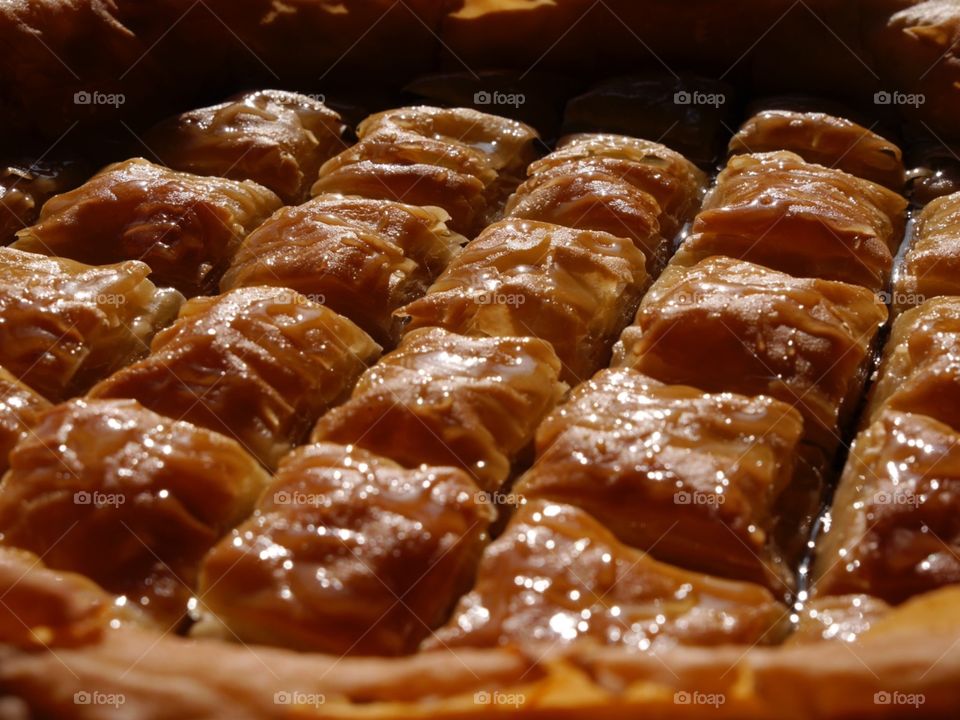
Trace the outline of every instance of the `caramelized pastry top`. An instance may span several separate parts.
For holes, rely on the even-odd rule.
[[[568,136],[561,140],[554,152],[531,164],[528,169],[529,179],[518,190],[518,195],[533,191],[540,183],[559,176],[600,173],[607,175],[618,181],[624,181],[653,196],[661,207],[660,226],[664,237],[672,238],[694,214],[699,206],[707,180],[705,174],[680,154],[658,143],[621,135],[585,133]]]
[[[562,379],[575,384],[608,363],[610,350],[618,334],[633,314],[647,280],[643,255],[630,240],[601,232],[579,230],[541,222],[505,219],[488,227],[459,253],[423,297],[405,306],[396,314],[410,318],[409,328],[439,326],[465,334],[496,337],[535,336],[551,342],[563,364]]]
[[[474,589],[462,598],[450,621],[424,647],[498,646],[546,647],[585,639],[642,650],[657,649],[677,644],[706,646],[739,643],[774,643],[783,636],[787,610],[760,586],[699,575],[654,561],[646,554],[620,544],[610,532],[586,513],[571,506],[533,500],[520,508],[500,537],[485,550]]]
[[[496,171],[507,176],[521,177],[524,169],[535,157],[534,143],[538,138],[537,131],[521,122],[467,108],[443,108],[427,106],[413,106],[387,110],[367,117],[358,127],[358,134],[362,140],[383,128],[394,127],[417,133],[421,135],[474,148],[486,156]]]
[[[592,172],[578,172],[573,174],[553,177],[539,184],[528,192],[513,194],[507,204],[503,213],[509,217],[548,222],[572,228],[605,232],[618,237],[630,238],[646,257],[648,273],[657,273],[666,259],[667,241],[661,236],[658,218],[661,208],[653,196],[629,183],[606,173]]]
[[[268,475],[233,441],[216,433],[158,415],[129,400],[74,400],[46,410],[10,455],[10,469],[0,484],[0,537],[3,543],[37,552],[50,567],[82,573],[112,592],[123,594],[167,626],[184,614],[201,556],[219,537],[249,514],[257,497],[268,481]]]
[[[895,253],[902,237],[906,200],[890,190],[840,171],[810,163],[789,151],[734,156],[720,174],[674,261],[687,266],[712,255],[726,255],[753,262],[801,277],[815,277],[854,283],[879,291],[886,287]]]
[[[902,189],[905,181],[905,172],[900,147],[868,129],[850,120],[819,112],[806,112],[782,109],[770,109],[758,113],[745,122],[729,142],[729,154],[758,153],[781,150],[792,151],[809,162],[838,169],[898,191]]]
[[[786,644],[805,644],[828,641],[854,643],[878,621],[886,615],[891,609],[889,605],[880,599],[863,594],[856,595],[826,596],[807,601],[798,615],[798,621],[793,631],[787,639]]]
[[[868,404],[863,413],[863,425],[869,424],[884,407],[906,412],[925,414],[960,431],[960,327],[960,297],[941,297],[931,299],[897,317],[892,326],[876,381],[871,390]]]
[[[176,322],[155,337],[148,357],[115,373],[92,389],[90,397],[132,397],[155,412],[217,431],[235,439],[268,467],[275,467],[281,456],[304,439],[315,421],[327,409],[346,397],[360,374],[379,357],[380,348],[364,332],[347,319],[293,291],[281,288],[257,287],[234,290],[217,297],[193,299],[184,305]]]
[[[7,470],[9,453],[33,421],[37,413],[50,407],[50,403],[38,393],[20,381],[6,369],[0,366],[0,477]]]
[[[939,295],[960,295],[960,212],[960,192],[933,199],[917,216],[914,229],[914,240],[906,252],[898,281],[895,285],[895,305],[900,308],[907,308]]]
[[[260,499],[255,514],[225,537],[204,559],[200,588],[205,605],[223,623],[242,640],[331,653],[391,655],[413,651],[430,630],[443,621],[459,594],[468,588],[493,511],[466,473],[449,467],[424,467],[412,471],[361,449],[330,444],[316,444],[297,449],[283,460],[276,477]]]
[[[72,162],[55,162],[39,160],[31,163],[13,163],[0,168],[0,238],[0,247],[14,241],[17,232],[35,222],[44,203],[52,196],[70,189],[84,180],[82,163]]]
[[[791,481],[796,447],[804,428],[800,413],[784,403],[765,397],[749,398],[729,393],[711,395],[687,386],[662,384],[630,369],[603,370],[581,386],[540,425],[536,436],[537,460],[514,489],[522,498],[542,497],[582,507],[622,540],[675,564],[719,575],[769,583],[780,593],[792,580],[790,569],[777,566],[780,556],[771,541],[776,499]]]
[[[960,467],[960,433],[926,416],[886,410],[857,437],[834,498],[828,531],[818,540],[814,569],[815,591],[820,595],[866,593],[894,603],[947,584],[960,582]]]
[[[269,285],[291,288],[350,318],[381,343],[392,344],[399,334],[399,323],[390,315],[397,307],[423,294],[429,284],[446,265],[464,238],[448,229],[445,222],[449,216],[439,208],[408,205],[387,200],[321,195],[302,205],[282,208],[246,238],[221,282],[223,290],[246,286]]]
[[[346,129],[339,115],[317,100],[297,93],[279,90],[258,90],[237,95],[220,104],[186,112],[162,122],[148,133],[145,141],[165,164],[178,170],[204,175],[213,175],[240,180],[252,180],[272,190],[288,204],[304,200],[321,164],[345,147],[342,135]]]
[[[313,440],[360,446],[408,467],[449,465],[465,469],[482,489],[494,490],[508,478],[512,461],[532,440],[536,427],[564,394],[567,386],[558,379],[561,364],[549,343],[538,339],[517,337],[495,338],[461,336],[438,328],[423,328],[407,334],[397,349],[387,354],[361,377],[350,400],[321,417],[314,430]]]
[[[94,382],[146,352],[153,334],[174,317],[183,298],[174,290],[157,288],[147,277],[150,270],[144,263],[133,261],[96,267],[63,258],[53,258],[9,248],[0,248],[0,365],[51,400],[59,400],[85,391]]]
[[[55,196],[46,202],[36,224],[19,232],[15,248],[97,264],[140,259],[150,266],[152,280],[160,285],[170,285],[190,296],[213,290],[244,236],[282,204],[273,192],[252,182],[200,176],[174,171],[139,158],[110,165],[75,190]]]
[[[843,283],[793,277],[746,262],[717,256],[702,261],[693,267],[669,266],[643,299],[634,324],[625,330],[617,349],[617,361],[664,382],[692,385],[709,392],[736,392],[748,395],[765,394],[796,406],[804,416],[806,438],[830,453],[839,440],[839,428],[846,424],[862,389],[871,344],[887,316],[886,309],[869,290]]]

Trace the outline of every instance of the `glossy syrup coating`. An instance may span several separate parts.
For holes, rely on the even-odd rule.
[[[399,322],[391,313],[405,303],[423,294],[465,239],[447,227],[448,215],[438,207],[419,207],[391,201],[333,195],[321,195],[302,205],[279,210],[245,239],[221,283],[222,290],[259,285],[279,286],[293,289],[351,319],[382,344],[394,344],[399,335]]]
[[[839,441],[840,429],[847,424],[864,385],[872,343],[887,316],[886,309],[869,290],[845,283],[796,278],[754,264],[723,257],[707,258],[691,268],[669,265],[644,298],[634,323],[624,331],[615,351],[617,364],[638,370],[665,383],[688,384],[709,392],[734,392],[746,395],[766,395],[795,406],[804,417],[805,438],[830,455]]]
[[[53,647],[74,647],[98,641],[106,632],[132,625],[151,626],[151,620],[135,607],[105,591],[90,579],[75,573],[53,570],[45,566],[42,559],[32,552],[13,547],[0,545],[0,585],[4,590],[4,601],[0,606],[0,643],[37,650]]]
[[[319,419],[311,439],[358,446],[409,467],[450,465],[464,469],[483,490],[496,490],[509,476],[513,460],[531,443],[536,428],[565,392],[567,386],[558,379],[560,363],[550,344],[542,340],[522,337],[495,338],[462,336],[436,327],[409,332],[396,350],[387,354],[361,377],[350,399]]]
[[[878,372],[876,381],[872,387],[867,406],[862,415],[862,425],[866,426],[885,408],[926,415],[960,431],[960,297],[940,297],[931,299],[899,315],[893,323]]]
[[[630,369],[603,370],[589,381],[574,389],[568,401],[557,407],[537,430],[535,463],[512,490],[524,499],[543,498],[576,506],[588,512],[626,544],[649,551],[659,559],[710,574],[768,584],[775,593],[782,594],[792,586],[795,568],[786,567],[772,538],[777,498],[792,480],[795,451],[804,427],[800,413],[784,403],[765,397],[750,398],[729,393],[709,394],[682,385],[664,385]]]
[[[35,222],[40,213],[43,204],[52,196],[70,189],[80,183],[85,177],[82,163],[70,161],[53,161],[40,160],[32,162],[16,162],[0,167],[0,246],[14,241],[17,232]]]
[[[338,114],[316,99],[297,93],[279,90],[259,90],[239,94],[220,104],[188,111],[162,122],[147,134],[145,141],[167,166],[187,172],[253,181],[273,191],[287,203],[296,203],[305,199],[321,165],[346,146],[342,138],[346,128]]]
[[[244,236],[281,205],[280,197],[254,182],[201,176],[174,171],[138,157],[106,167],[80,187],[47,200],[36,224],[19,232],[13,247],[43,254],[66,257],[95,265],[130,260],[142,260],[151,268],[151,279],[158,285],[173,286],[188,296],[212,292]]]
[[[799,156],[787,151],[734,156],[720,174],[691,228],[691,233],[671,261],[688,266],[715,254],[751,261],[799,277],[812,277],[853,283],[878,291],[886,288],[893,262],[893,256],[902,238],[907,200],[892,191],[841,171],[806,162]]]
[[[818,540],[814,568],[814,590],[819,596],[861,592],[895,603],[960,580],[960,434],[927,416],[885,410],[855,441],[834,498],[828,531]]]
[[[344,655],[394,655],[413,652],[421,640],[443,621],[461,593],[469,588],[494,510],[464,472],[447,466],[405,469],[391,461],[357,448],[325,443],[302,447],[287,456],[252,516],[222,539],[204,560],[199,589],[206,609],[215,615],[200,622],[198,635],[227,627],[224,638]]]
[[[7,470],[9,453],[26,432],[38,413],[50,407],[50,403],[37,392],[20,381],[0,365],[0,477]]]
[[[788,645],[822,642],[839,642],[854,643],[878,621],[889,613],[891,609],[889,605],[880,599],[863,594],[828,596],[816,598],[804,603],[803,609],[797,613],[798,618],[793,631],[784,643]]]
[[[685,223],[693,217],[699,207],[707,181],[706,174],[680,154],[659,143],[627,136],[601,133],[579,133],[562,138],[555,151],[531,164],[528,169],[529,179],[518,190],[518,195],[530,192],[540,184],[556,177],[598,173],[607,175],[618,181],[624,181],[653,196],[660,206],[659,224],[664,237],[673,238]]]
[[[489,212],[484,183],[474,175],[433,163],[427,155],[420,162],[359,160],[332,170],[327,174],[322,167],[320,177],[312,187],[312,195],[339,194],[404,203],[417,206],[432,206],[441,208],[448,214],[450,227],[456,232],[471,236],[486,224]],[[340,162],[336,156],[330,163]]]
[[[239,289],[214,297],[195,298],[184,305],[177,320],[154,338],[149,356],[115,373],[95,386],[88,395],[92,397],[134,398],[148,408],[163,415],[214,430],[236,440],[267,467],[275,467],[281,456],[305,439],[318,416],[347,396],[361,373],[379,357],[380,347],[351,321],[293,291],[284,288],[256,287]]]
[[[937,296],[946,295],[960,295],[960,192],[936,198],[926,205],[916,218],[913,240],[906,253],[894,285],[895,293],[895,306],[899,309],[905,309]]]
[[[625,546],[591,516],[575,507],[537,500],[520,507],[502,535],[485,550],[474,589],[462,598],[450,620],[425,644],[426,648],[515,646],[535,648],[584,641],[655,651],[675,645],[770,644],[780,641],[786,629],[787,610],[762,586],[701,575],[658,562],[643,552]]]
[[[567,175],[552,177],[527,192],[513,194],[503,211],[507,217],[541,221],[583,230],[593,230],[631,239],[645,255],[647,271],[652,275],[658,273],[665,261],[668,250],[667,240],[660,234],[659,216],[660,208],[653,196],[623,180],[602,172],[578,172]]]
[[[51,567],[85,574],[109,591],[124,595],[166,627],[177,624],[185,612],[202,556],[218,539],[253,510],[254,501],[270,479],[266,473],[236,442],[216,433],[157,415],[131,400],[73,400],[46,411],[10,455],[10,468],[0,484],[0,542],[35,552]]]
[[[838,169],[897,191],[902,190],[905,182],[905,170],[900,148],[885,138],[850,120],[825,113],[782,109],[768,109],[757,113],[747,120],[729,142],[729,154],[760,153],[783,150],[795,153],[808,162]]]
[[[49,399],[56,401],[84,392],[96,381],[146,353],[152,336],[174,317],[183,299],[179,293],[170,289],[158,289],[147,277],[150,270],[144,263],[133,261],[97,267],[63,258],[53,258],[9,248],[0,248],[0,364],[12,374]]]
[[[535,145],[539,137],[537,131],[526,124],[497,115],[466,108],[444,108],[429,106],[411,106],[387,110],[370,116],[358,126],[358,135],[363,139],[385,127],[394,127],[447,142],[466,146],[482,153],[499,175],[498,184],[502,187],[504,199],[523,178],[525,169],[536,157]]]
[[[494,337],[531,336],[550,341],[564,366],[560,377],[573,385],[608,364],[612,345],[634,313],[648,281],[644,256],[628,239],[601,232],[579,230],[537,221],[505,220],[491,225],[463,248],[424,296],[398,310],[398,316],[410,319],[407,328],[440,327],[463,334]]]

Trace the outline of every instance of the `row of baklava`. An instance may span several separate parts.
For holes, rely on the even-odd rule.
[[[496,213],[513,165],[533,150],[534,132],[518,124],[478,113],[423,108],[384,113],[365,122],[359,145],[331,159],[319,182],[357,164],[350,177],[370,183],[370,197],[326,195],[262,218],[281,201],[272,192],[246,178],[251,174],[281,190],[282,179],[297,181],[283,192],[299,195],[313,156],[288,138],[278,137],[277,117],[300,129],[289,134],[301,142],[316,136],[316,106],[290,94],[254,93],[233,103],[190,113],[162,130],[170,163],[181,153],[197,165],[186,169],[244,178],[202,177],[136,160],[109,167],[76,190],[47,202],[39,222],[21,233],[15,248],[4,248],[2,260],[17,282],[4,286],[4,365],[10,367],[6,442],[11,469],[0,492],[3,542],[43,552],[52,566],[81,571],[140,606],[163,623],[178,625],[197,585],[200,558],[217,539],[246,516],[271,479],[250,456],[270,468],[305,438],[317,417],[344,398],[382,349],[360,326],[329,308],[338,308],[388,342],[393,336],[392,309],[421,292],[463,240],[446,226],[448,215],[466,202]],[[491,357],[490,371],[500,360],[502,375],[539,370],[545,348],[518,349],[519,357]],[[408,171],[407,185],[424,178],[419,207],[387,198],[406,193],[388,178]],[[146,276],[192,295],[212,289],[226,269],[222,295],[190,299],[166,330],[183,298],[176,290],[159,290]],[[499,440],[512,432],[507,422],[491,423],[494,437],[465,433],[464,443],[486,442],[500,458]],[[396,477],[420,493],[420,481],[384,459],[387,485]],[[47,258],[26,249],[96,261],[125,260],[117,265],[94,267],[61,257]],[[16,380],[23,378],[54,402],[88,391],[86,398],[54,406]],[[444,469],[437,490],[473,483]],[[481,170],[485,182],[442,165],[468,162]],[[381,134],[407,138],[393,157]],[[406,392],[403,360],[396,361],[396,385]],[[332,463],[350,467],[349,448],[341,448]],[[243,270],[259,265],[270,277],[243,277]],[[445,354],[427,348],[420,361],[443,360]],[[477,407],[478,431],[490,419]],[[329,133],[335,120],[328,111],[322,118]],[[364,160],[364,137],[376,136]],[[302,277],[310,297],[295,291]],[[41,414],[28,424],[27,406]],[[312,112],[311,128],[297,114]],[[465,390],[484,398],[483,387]]]

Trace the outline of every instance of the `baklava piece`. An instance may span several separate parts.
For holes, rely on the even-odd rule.
[[[146,143],[166,165],[185,172],[254,181],[276,193],[288,205],[305,200],[322,164],[346,146],[342,138],[345,128],[339,115],[318,100],[296,93],[278,90],[258,90],[237,95],[220,104],[186,112],[162,122],[147,134]]]
[[[4,368],[0,366],[0,477],[7,470],[9,453],[17,443],[26,433],[38,413],[49,408],[51,404],[35,391],[20,381]]]
[[[916,595],[960,580],[960,433],[926,416],[886,410],[855,440],[834,498],[828,530],[817,542],[813,587],[818,596],[852,593],[865,593],[896,604]]]
[[[662,382],[691,385],[708,392],[735,392],[750,396],[767,395],[796,407],[804,417],[806,439],[832,454],[858,400],[867,376],[872,344],[888,313],[870,290],[838,282],[797,278],[753,264],[724,257],[713,257],[689,268],[671,264],[645,296],[634,323],[624,331],[616,350],[618,364],[634,368]]]
[[[84,178],[83,163],[69,161],[46,161],[41,160],[31,163],[13,163],[0,168],[0,246],[14,242],[16,233],[36,221],[46,200],[56,194],[64,192],[78,185]]]
[[[380,349],[373,340],[349,320],[289,289],[259,287],[234,290],[218,297],[193,299],[184,305],[177,321],[154,338],[149,356],[121,370],[93,387],[90,397],[135,399],[154,412],[216,431],[233,438],[268,467],[273,467],[293,446],[302,443],[321,414],[347,396],[362,372],[378,358]]]
[[[36,224],[19,232],[14,248],[96,264],[140,259],[151,267],[151,279],[159,285],[173,286],[188,296],[212,292],[244,237],[282,204],[278,196],[257,183],[194,175],[175,171],[137,158],[108,166],[75,190],[55,196],[46,202]]]
[[[158,289],[147,277],[150,270],[144,263],[132,261],[97,267],[62,258],[53,258],[9,248],[0,249],[0,364],[29,386],[54,401],[85,392],[93,383],[146,353],[153,334],[174,318],[183,298],[172,289]]]
[[[544,498],[582,508],[612,531],[619,540],[671,563],[720,576],[765,583],[780,594],[791,587],[796,568],[788,567],[772,540],[778,498],[792,479],[795,450],[803,429],[801,414],[786,404],[766,397],[749,398],[729,393],[711,395],[687,386],[664,385],[631,370],[604,370],[580,387],[540,425],[536,437],[537,461],[515,486],[514,493],[526,499]]]
[[[254,515],[226,536],[204,559],[199,590],[208,615],[195,630],[196,634],[218,634],[225,638],[342,655],[398,655],[415,651],[421,640],[444,621],[460,595],[470,587],[494,511],[464,472],[450,467],[423,467],[411,470],[362,450],[333,444],[317,444],[300,448],[284,459],[276,476],[260,500]]]
[[[10,455],[10,469],[0,484],[0,537],[3,543],[38,553],[50,567],[85,574],[113,593],[123,594],[160,622],[173,625],[185,614],[203,554],[226,532],[248,515],[270,478],[263,469],[233,441],[217,433],[160,416],[129,400],[74,400],[47,410]]]
[[[584,639],[646,651],[675,645],[774,644],[785,634],[788,611],[764,588],[753,584],[709,577],[657,562],[647,554],[624,545],[590,515],[574,507],[537,500],[520,507],[502,535],[484,551],[474,589],[462,598],[452,618],[425,644],[425,648],[518,646],[526,648],[548,647]]]
[[[413,106],[387,110],[367,117],[358,127],[358,135],[362,139],[384,128],[397,128],[447,142],[465,146],[483,154],[498,175],[498,181],[503,199],[523,180],[527,166],[536,158],[536,144],[539,139],[538,132],[526,124],[497,115],[466,108],[443,108],[427,106]]]
[[[531,444],[536,428],[562,396],[567,386],[558,379],[561,364],[549,343],[538,339],[518,337],[500,338],[467,337],[436,328],[416,330],[406,335],[398,348],[387,354],[360,378],[350,400],[321,417],[314,430],[313,440],[355,445],[410,467],[425,465],[459,467],[466,470],[481,488],[493,491],[509,478],[512,462]]]
[[[390,128],[386,128],[363,139],[322,166],[319,178],[312,187],[313,195],[340,194],[407,203],[411,205],[440,207],[449,214],[451,228],[471,236],[488,222],[490,211],[487,189],[497,176],[481,154],[469,148]]]
[[[730,154],[761,153],[783,150],[795,153],[808,162],[840,170],[897,191],[903,188],[905,181],[905,170],[900,148],[885,138],[852,121],[821,112],[807,112],[783,109],[769,109],[757,113],[744,123],[730,141],[728,149]]]
[[[659,143],[627,136],[608,134],[582,133],[564,137],[554,152],[531,164],[528,169],[528,180],[516,190],[518,198],[532,192],[541,185],[557,177],[574,176],[607,176],[613,181],[627,183],[652,196],[660,206],[659,225],[664,238],[672,239],[699,208],[707,180],[703,172],[680,154]]]
[[[291,288],[351,319],[383,345],[393,345],[399,337],[400,323],[392,314],[397,308],[423,294],[465,239],[447,228],[448,215],[437,207],[420,207],[384,200],[324,195],[299,206],[282,208],[246,238],[220,284],[223,290],[246,286],[267,285]]]
[[[449,213],[453,229],[472,236],[498,216],[506,198],[519,182],[526,165],[535,157],[534,144],[537,133],[522,123],[464,108],[451,109],[418,106],[389,110],[369,117],[358,127],[359,143],[322,165],[319,180],[313,185],[312,194],[337,193],[441,207]]]
[[[800,277],[812,277],[853,283],[878,291],[886,288],[894,257],[902,238],[906,200],[892,191],[847,173],[807,162],[793,152],[779,152],[733,156],[723,170],[695,220],[689,235],[672,260],[687,266],[714,255],[723,255],[753,262]]]
[[[906,309],[934,297],[944,295],[960,295],[960,192],[935,199],[925,206],[916,218],[912,242],[908,248],[894,284],[894,306],[900,309]]]
[[[615,236],[630,238],[647,259],[647,269],[650,274],[658,274],[668,255],[668,243],[660,233],[659,219],[660,207],[652,195],[612,175],[601,172],[585,172],[556,176],[544,181],[528,192],[512,196],[506,205],[504,213],[507,217],[547,222],[578,229],[605,232]]]
[[[894,321],[875,383],[872,387],[868,405],[863,415],[865,426],[875,419],[883,408],[927,415],[960,431],[960,297],[942,297],[932,299],[903,313]]]
[[[612,346],[634,313],[647,284],[644,255],[627,239],[595,231],[579,230],[541,222],[506,219],[487,228],[458,254],[425,295],[398,311],[398,316],[409,319],[409,328],[442,327],[460,334],[497,337],[533,336],[550,341],[563,365],[562,379],[576,384],[608,364]]]

